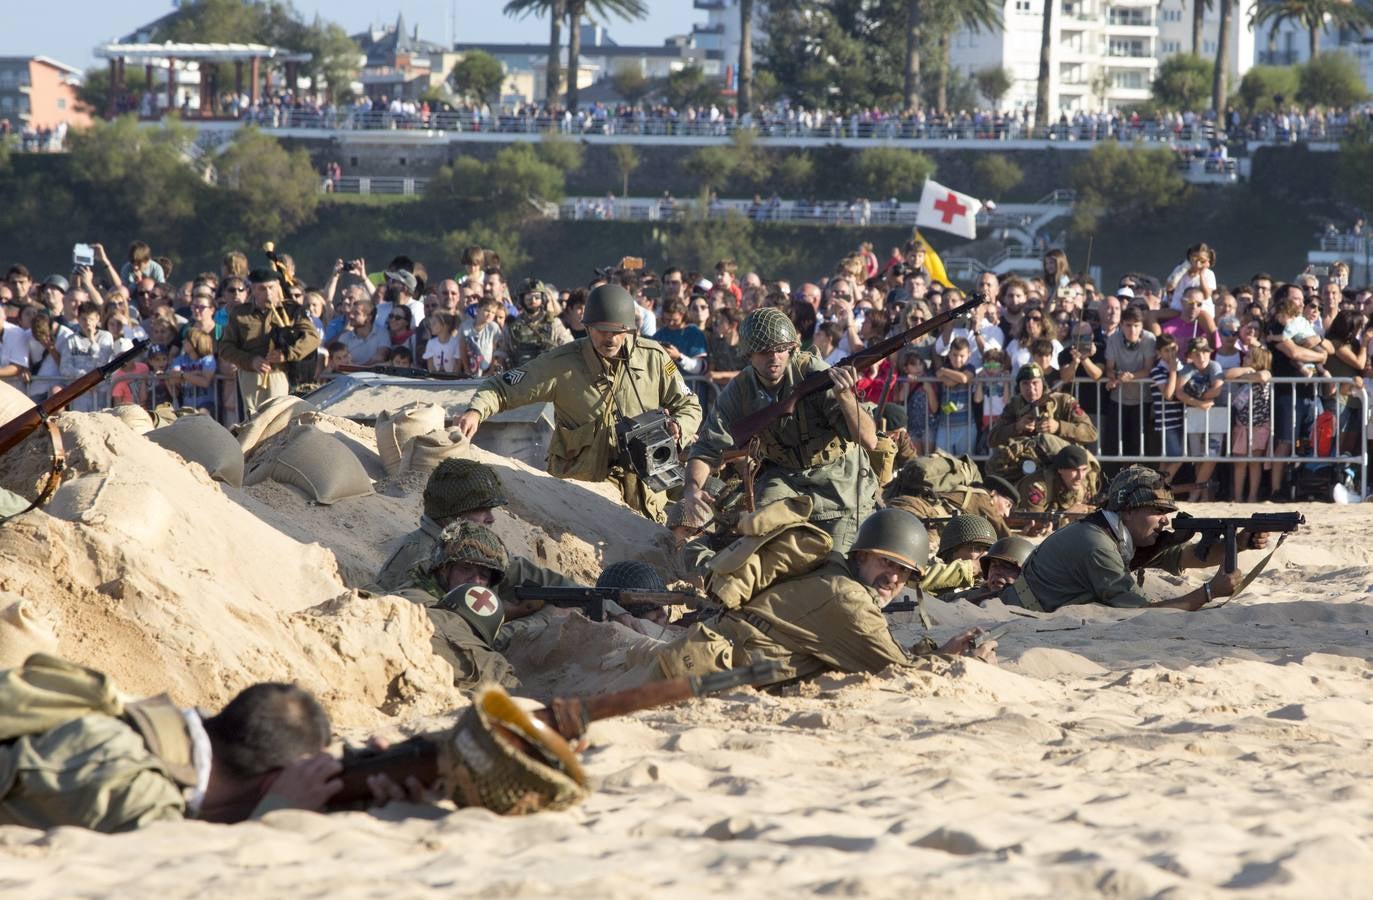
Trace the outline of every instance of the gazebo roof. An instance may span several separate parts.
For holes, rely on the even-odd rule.
[[[312,59],[312,54],[292,51],[286,48],[250,43],[109,43],[100,45],[94,49],[95,56],[108,59],[121,58],[134,61],[145,61],[175,59],[218,62],[246,61],[255,58],[266,58],[289,62],[306,62]]]

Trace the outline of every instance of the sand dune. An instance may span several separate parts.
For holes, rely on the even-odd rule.
[[[0,829],[0,894],[7,896],[654,897],[841,895],[871,897],[1356,897],[1369,895],[1373,710],[1367,533],[1373,507],[1309,507],[1310,528],[1290,539],[1246,595],[1222,608],[1194,614],[1071,608],[1050,616],[1021,616],[1001,606],[935,605],[938,637],[970,624],[1007,625],[1000,668],[962,660],[868,675],[827,677],[776,696],[743,692],[597,724],[585,761],[598,789],[587,803],[571,811],[517,819],[394,805],[376,815],[281,812],[241,826],[162,825],[127,836]],[[181,699],[213,702],[242,680],[290,671],[307,684],[334,683],[346,734],[432,727],[447,703],[423,644],[378,642],[380,630],[339,575],[365,555],[312,516],[337,514],[248,491],[227,494],[196,469],[106,423],[67,423],[84,460],[53,512],[0,529],[1,589],[34,596],[54,620],[62,649],[85,661],[111,661],[131,692],[171,686]],[[524,647],[521,663],[555,668],[575,684],[623,677],[635,651],[635,636],[570,619]],[[535,533],[533,504],[521,499],[503,526],[568,553],[575,537],[593,557],[619,506],[593,497],[567,534]],[[152,495],[142,522],[119,526],[104,512],[123,489]],[[289,601],[248,571],[229,579],[233,558],[246,552],[269,561]],[[408,529],[414,496],[360,500],[383,510],[387,528]],[[390,709],[380,685],[400,671],[413,678],[416,700]],[[180,500],[198,505],[198,539],[179,538]],[[1145,589],[1160,597],[1187,589],[1175,579],[1149,577]],[[920,627],[904,621],[897,635],[913,641]],[[1248,513],[1249,507],[1212,507],[1208,514]],[[549,480],[520,470],[537,491]],[[318,526],[319,544],[301,543]]]

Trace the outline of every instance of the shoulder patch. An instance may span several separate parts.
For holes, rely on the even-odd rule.
[[[1036,505],[1042,504],[1045,499],[1044,491],[1037,487],[1034,487],[1028,492],[1027,499],[1029,503]]]
[[[516,368],[505,372],[500,376],[502,381],[511,386],[517,385],[523,378],[526,372],[521,368]]]
[[[674,377],[678,374],[678,370],[673,360],[669,357],[664,361],[665,370],[669,377]]]

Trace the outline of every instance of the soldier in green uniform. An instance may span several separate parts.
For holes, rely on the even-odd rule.
[[[0,824],[39,828],[77,826],[109,833],[128,831],[159,821],[193,818],[222,823],[242,821],[282,807],[321,810],[339,788],[340,763],[323,752],[331,739],[330,719],[312,695],[294,685],[263,683],[246,688],[213,717],[177,707],[165,696],[124,704],[104,675],[52,657],[37,655],[0,676]]]
[[[554,347],[569,343],[574,339],[560,318],[550,315],[548,305],[552,293],[542,281],[530,278],[523,283],[517,298],[522,313],[507,324],[504,335],[504,349],[508,368],[516,368],[525,364]]]
[[[1142,594],[1132,573],[1148,567],[1179,575],[1185,569],[1218,566],[1224,552],[1218,541],[1201,555],[1194,544],[1159,543],[1170,516],[1178,507],[1161,474],[1144,466],[1131,466],[1116,474],[1107,489],[1105,506],[1094,514],[1058,530],[1044,540],[1029,557],[1018,580],[1001,596],[1004,602],[1047,613],[1071,604],[1096,603],[1119,607],[1169,608],[1196,611],[1215,598],[1233,595],[1242,580],[1242,573],[1218,571],[1208,584],[1173,599],[1152,602]],[[1269,534],[1245,531],[1239,535],[1240,548],[1259,550],[1268,546]]]
[[[487,378],[456,424],[470,440],[483,420],[498,412],[536,402],[553,402],[556,428],[547,455],[548,472],[556,477],[616,484],[628,505],[654,521],[663,522],[667,498],[643,483],[618,444],[615,427],[620,419],[662,409],[669,417],[668,432],[684,447],[701,425],[701,406],[659,344],[635,334],[634,302],[628,292],[616,285],[602,285],[591,292],[586,305],[587,337],[553,349],[525,365]]]
[[[280,277],[276,270],[254,270],[250,277],[252,288],[252,301],[237,305],[230,312],[219,346],[218,357],[238,368],[238,385],[245,415],[251,416],[271,398],[288,394],[290,389],[286,366],[306,359],[317,351],[321,336],[310,320],[307,310],[298,302],[284,300]]]
[[[497,536],[484,526],[463,519],[443,529],[430,559],[412,572],[413,585],[399,590],[399,595],[425,606],[434,629],[433,650],[453,667],[455,685],[466,690],[483,682],[492,681],[510,689],[519,688],[519,682],[507,660],[493,648],[500,628],[505,619],[505,606],[493,587],[503,579],[509,560],[506,549]]]
[[[489,526],[494,523],[493,509],[507,505],[504,489],[496,472],[489,466],[466,458],[449,458],[442,461],[430,475],[423,492],[423,511],[418,528],[401,538],[399,544],[377,574],[372,587],[378,592],[395,590],[411,582],[411,570],[417,565],[429,560],[442,529],[456,520],[462,519]]]
[[[1007,443],[1014,438],[1053,433],[1066,440],[1082,444],[1093,444],[1097,438],[1097,429],[1075,398],[1068,394],[1054,392],[1046,395],[1042,369],[1033,362],[1020,367],[1016,377],[1017,394],[1007,404],[991,430],[988,439],[989,446],[996,447]]]
[[[941,595],[939,599],[949,602],[963,600],[979,604],[1000,594],[1018,579],[1025,563],[1035,546],[1026,538],[1016,535],[998,539],[977,561],[981,576],[979,583],[969,588]]]
[[[876,480],[868,453],[878,445],[873,418],[863,410],[853,389],[858,377],[851,367],[831,368],[822,360],[799,349],[799,335],[789,318],[778,309],[767,307],[752,311],[740,327],[740,342],[748,351],[751,364],[722,390],[703,432],[690,450],[682,506],[689,525],[708,522],[714,498],[703,489],[713,470],[721,465],[723,452],[733,446],[730,424],[787,396],[792,388],[813,372],[828,371],[834,388],[802,398],[792,415],[782,416],[759,434],[760,467],[755,477],[755,504],[758,508],[783,498],[807,494],[814,501],[811,521],[832,535],[836,551],[843,552],[852,544],[859,524],[874,507]]]
[[[919,578],[929,564],[929,539],[924,527],[915,516],[903,510],[881,509],[864,520],[848,553],[832,552],[820,567],[804,575],[781,581],[762,591],[738,609],[726,610],[708,624],[716,640],[733,646],[728,655],[736,667],[773,659],[780,664],[779,682],[810,678],[828,672],[877,672],[891,665],[910,665],[914,660],[913,652],[895,642],[881,608],[899,595],[912,577]],[[970,654],[994,663],[995,641],[974,647],[978,628],[966,630],[936,649],[930,641],[917,645],[920,653]],[[686,640],[664,647],[661,665],[666,672],[678,670],[676,659],[687,651]]]
[[[1085,447],[1075,444],[1068,444],[1059,450],[1047,468],[1025,476],[1017,486],[1022,500],[1022,509],[1031,512],[1063,512],[1084,513],[1092,511],[1091,501],[1100,493],[1100,466]],[[1053,526],[1052,521],[1037,524],[1026,532],[1035,535],[1047,533]]]

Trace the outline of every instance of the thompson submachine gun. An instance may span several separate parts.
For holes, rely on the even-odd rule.
[[[581,609],[589,620],[600,622],[607,621],[606,601],[614,601],[633,615],[650,609],[683,604],[694,609],[715,607],[694,593],[616,588],[523,586],[515,588],[515,598],[521,601],[538,600],[552,606]]]

